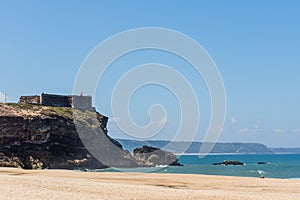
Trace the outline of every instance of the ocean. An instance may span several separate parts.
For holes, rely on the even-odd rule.
[[[209,155],[203,158],[196,155],[184,155],[178,156],[180,163],[184,165],[183,167],[165,166],[160,166],[149,168],[121,169],[111,168],[100,170],[95,170],[103,172],[107,171],[109,172],[116,171],[138,172],[161,173],[168,173],[191,174],[219,175],[230,176],[253,177],[261,177],[262,175],[266,178],[296,179],[300,179],[300,154],[283,154],[249,155],[250,154],[243,155],[238,154],[234,155]],[[244,165],[239,166],[235,166],[211,165],[214,163],[222,162],[225,160],[236,160],[244,163]],[[266,164],[261,165],[257,162],[265,162]]]

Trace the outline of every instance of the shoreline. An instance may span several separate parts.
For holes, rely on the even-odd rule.
[[[299,155],[300,153],[288,152],[286,153],[211,153],[207,154],[195,153],[173,153],[177,156],[183,156],[187,155],[196,156],[208,156],[212,155],[210,156],[221,155]]]
[[[261,199],[263,194],[264,199],[284,199],[295,200],[300,198],[300,180],[277,179],[271,178],[262,179],[258,178],[222,176],[191,174],[165,174],[126,172],[79,172],[68,170],[25,170],[13,168],[0,168],[1,199],[22,199],[26,200],[39,199],[55,199],[59,198],[70,199],[159,199],[242,199]]]

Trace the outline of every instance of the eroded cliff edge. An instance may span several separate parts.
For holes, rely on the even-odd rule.
[[[43,168],[56,169],[97,169],[109,167],[131,168],[135,167],[154,166],[156,163],[149,164],[149,162],[141,162],[141,157],[136,154],[132,156],[129,151],[123,149],[121,144],[117,141],[108,136],[106,126],[109,119],[97,112],[86,110],[80,110],[67,107],[56,107],[27,104],[20,104],[10,103],[6,104],[0,103],[0,167],[19,167],[27,169]],[[167,159],[163,162],[166,156],[170,157],[169,154],[158,154],[159,158],[162,162],[156,164],[176,164],[179,160],[173,156],[173,160]],[[148,152],[152,154],[157,152]]]
[[[138,166],[130,152],[123,150],[119,143],[108,136],[106,126],[108,118],[96,112],[92,112],[87,110],[76,110],[66,107],[55,107],[36,105],[9,103],[11,104],[0,104],[0,166],[21,167],[27,169],[38,168],[69,169],[92,168],[104,168],[108,166],[113,167],[134,167]],[[79,136],[75,126],[73,112],[76,112],[76,122],[78,126],[87,127],[89,131],[81,137],[88,138],[89,141],[97,141],[97,145],[90,146],[92,151],[102,152],[98,155],[103,162],[99,162],[87,149],[83,144]]]

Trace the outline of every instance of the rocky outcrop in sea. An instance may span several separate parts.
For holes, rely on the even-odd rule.
[[[243,165],[245,164],[239,161],[231,160],[230,161],[224,160],[223,162],[217,163],[213,163],[213,165],[227,165],[225,166],[230,165]]]
[[[182,166],[178,161],[178,159],[175,154],[174,154],[171,152],[162,150],[158,148],[153,147],[144,145],[142,148],[138,148],[134,149],[133,153],[134,157],[138,164],[142,166],[153,167],[158,165],[162,166],[166,165],[173,166]]]

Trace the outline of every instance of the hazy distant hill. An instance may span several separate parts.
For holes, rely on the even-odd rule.
[[[270,148],[271,151],[275,153],[282,154],[286,154],[295,153],[300,154],[300,148]]]
[[[202,143],[200,142],[192,142],[189,146],[189,142],[174,142],[170,143],[169,141],[151,141],[153,140],[147,141],[140,141],[132,140],[118,139],[118,141],[122,144],[124,149],[131,151],[135,148],[145,145],[153,146],[156,147],[161,148],[165,150],[171,151],[175,153],[199,153]],[[257,154],[272,154],[273,152],[271,149],[266,146],[262,144],[256,143],[217,143],[213,149],[211,153],[241,153],[248,154],[252,153]],[[188,149],[185,150],[185,149],[188,145]]]

